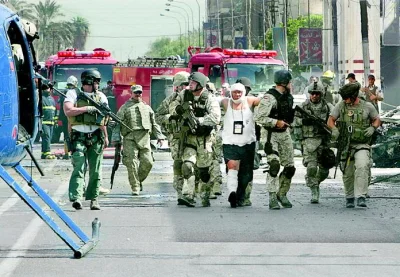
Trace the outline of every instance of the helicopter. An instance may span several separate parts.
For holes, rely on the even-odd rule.
[[[34,71],[39,69],[35,56],[33,41],[39,37],[36,27],[33,23],[20,18],[17,14],[5,6],[0,4],[0,21],[3,25],[0,29],[0,143],[0,177],[72,250],[75,258],[81,258],[97,245],[99,233],[100,223],[97,217],[92,223],[92,238],[88,237],[38,184],[20,163],[29,155],[41,174],[44,175],[32,152],[32,145],[39,129],[40,117],[42,113],[41,100],[41,76]],[[79,238],[80,242],[74,241],[21,187],[18,183],[8,172],[10,168],[16,171],[28,184],[33,190],[55,213],[75,235]]]

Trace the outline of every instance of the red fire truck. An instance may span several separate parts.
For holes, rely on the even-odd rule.
[[[113,68],[114,95],[115,95],[118,108],[128,100],[131,96],[130,91],[130,86],[137,84],[143,86],[143,100],[156,110],[159,105],[165,97],[171,93],[173,88],[172,84],[173,76],[180,71],[189,71],[189,69],[184,61],[176,59],[166,58],[142,58],[144,59],[131,60],[126,64],[121,64]]]
[[[233,49],[224,49],[217,47],[203,50],[199,47],[189,47],[188,51],[190,55],[189,66],[191,72],[200,71],[209,77],[210,81],[214,83],[217,88],[220,88],[222,83],[234,84],[239,77],[248,77],[252,83],[252,90],[255,92],[264,92],[274,85],[274,73],[279,70],[284,69],[285,65],[282,61],[275,59],[277,52],[273,50],[255,50]]]
[[[97,48],[92,51],[77,51],[74,49],[69,49],[62,51],[60,51],[55,55],[50,56],[45,63],[45,68],[47,72],[47,78],[53,82],[55,82],[55,88],[62,90],[66,89],[67,78],[72,75],[76,77],[80,82],[80,77],[82,72],[89,69],[94,69],[99,71],[102,77],[100,87],[101,88],[105,87],[108,80],[112,80],[112,68],[118,61],[111,57],[111,53],[101,48]],[[55,128],[52,141],[55,142],[59,141],[61,130],[61,128]],[[53,96],[58,104],[58,95]],[[62,127],[62,122],[58,120],[58,126]],[[59,106],[57,103],[57,109],[59,110]]]

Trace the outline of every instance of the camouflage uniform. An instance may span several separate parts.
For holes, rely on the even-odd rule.
[[[171,116],[169,111],[169,107],[171,103],[177,96],[179,92],[174,92],[163,100],[159,107],[157,108],[155,118],[156,121],[162,128],[167,134],[172,158],[174,162],[173,168],[174,168],[173,186],[177,193],[177,197],[179,200],[182,196],[182,189],[184,181],[183,175],[181,174],[182,160],[179,156],[180,136],[180,129],[181,121],[176,117]]]
[[[266,181],[268,186],[268,190],[270,194],[270,209],[280,209],[276,200],[280,201],[283,206],[289,208],[293,206],[286,197],[291,185],[291,180],[295,173],[294,160],[294,152],[293,145],[289,129],[277,129],[276,124],[278,120],[284,120],[287,124],[293,122],[294,112],[292,108],[293,104],[293,98],[290,93],[280,93],[275,88],[271,88],[264,96],[259,105],[254,117],[255,122],[262,127],[262,141],[265,142],[264,150],[267,155],[267,161],[269,165],[269,170]],[[285,168],[278,177],[281,165]]]
[[[212,190],[212,195],[221,195],[222,175],[220,164],[222,157],[222,139],[220,130],[220,126],[217,126],[216,132],[214,135],[214,140],[212,145],[213,153],[213,159],[210,172],[211,176]],[[215,198],[217,197],[212,197]]]
[[[324,167],[321,163],[320,157],[322,152],[328,147],[328,143],[330,139],[330,135],[324,134],[321,129],[313,122],[306,118],[300,119],[302,118],[296,116],[295,121],[295,135],[300,139],[302,144],[303,164],[307,169],[307,173],[305,177],[307,186],[311,188],[312,196],[311,203],[319,203],[319,196],[320,192],[319,187],[320,183],[328,177],[329,172],[329,168]],[[301,108],[311,115],[313,115],[326,123],[333,106],[329,103],[328,103],[323,99],[317,103],[313,103],[310,99],[308,99],[301,104]]]
[[[123,126],[119,125],[116,126],[113,131],[112,142],[118,142],[121,140],[120,133],[123,138],[123,153],[122,162],[127,168],[129,181],[133,195],[139,195],[140,187],[142,183],[147,177],[151,170],[154,163],[150,143],[150,133],[152,133],[159,139],[164,139],[160,126],[155,122],[154,113],[150,106],[140,100],[140,101],[131,98],[121,107],[117,113],[117,116],[128,126],[130,127],[135,131],[131,132]]]
[[[344,101],[340,102],[335,106],[330,115],[334,122],[337,121],[339,127],[339,144],[344,142],[346,146],[341,153],[340,158],[340,167],[343,173],[343,179],[346,198],[346,207],[350,208],[354,208],[354,199],[357,198],[357,206],[366,207],[365,198],[368,191],[368,178],[371,165],[370,161],[371,157],[371,148],[370,143],[373,132],[376,127],[371,126],[371,122],[379,119],[379,115],[375,108],[372,104],[358,98],[359,102],[355,104],[347,105]],[[348,84],[341,88],[341,93],[344,100],[346,97],[345,92],[354,90],[355,94],[354,98],[355,100],[360,87],[358,83],[355,84]]]
[[[178,106],[181,107],[186,105],[191,102],[194,114],[199,125],[196,134],[192,134],[185,125],[180,132],[185,132],[184,148],[181,156],[183,164],[182,163],[181,171],[186,181],[183,186],[182,192],[183,194],[183,204],[192,207],[194,206],[195,182],[194,170],[196,165],[199,171],[200,181],[200,194],[203,206],[210,206],[209,199],[212,186],[210,180],[210,169],[213,159],[213,150],[212,145],[215,126],[220,122],[220,108],[216,99],[204,88],[199,97],[194,97],[190,91],[186,90],[179,93],[175,100],[171,102],[169,109],[171,115],[178,115],[176,110]]]

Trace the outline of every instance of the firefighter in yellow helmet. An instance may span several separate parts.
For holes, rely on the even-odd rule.
[[[334,89],[334,84],[333,82],[336,76],[335,75],[331,70],[328,70],[323,73],[321,77],[321,81],[324,87],[323,96],[326,102],[330,103],[334,105],[340,100],[338,95],[336,91]]]

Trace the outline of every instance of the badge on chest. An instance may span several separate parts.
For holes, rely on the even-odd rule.
[[[243,121],[234,121],[233,126],[233,134],[243,134],[243,130],[244,126]]]

